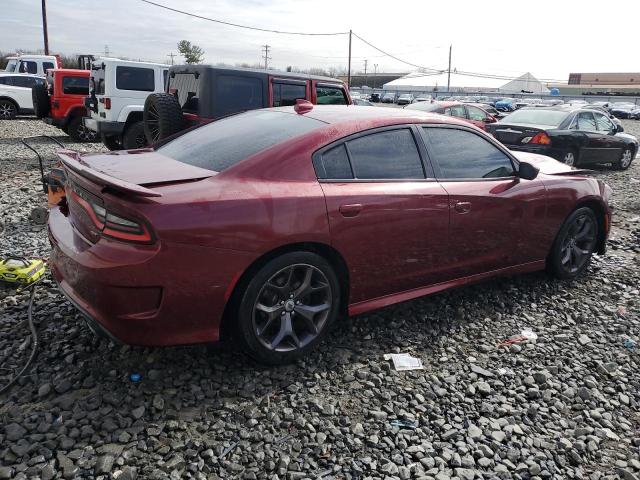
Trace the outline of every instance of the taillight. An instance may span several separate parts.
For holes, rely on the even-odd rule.
[[[111,107],[111,99],[109,98],[104,98],[104,103],[105,109],[110,109]]]
[[[151,233],[145,224],[130,218],[126,218],[121,215],[109,211],[89,194],[87,194],[81,190],[74,187],[70,192],[71,198],[84,208],[95,227],[105,236],[111,237],[123,241],[143,243],[152,243],[152,238]]]
[[[533,137],[527,142],[531,144],[549,145],[551,144],[551,140],[549,136],[544,132],[540,132]]]

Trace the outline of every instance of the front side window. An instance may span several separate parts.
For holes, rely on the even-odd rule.
[[[579,112],[577,119],[577,129],[581,131],[586,131],[593,132],[597,131],[596,123],[592,113],[590,112]]]
[[[149,68],[121,66],[116,66],[116,88],[120,90],[145,91],[154,91],[154,70]]]
[[[469,131],[449,128],[429,128],[423,127],[430,147],[430,152],[440,169],[440,177],[444,179],[471,179],[496,178],[513,176],[515,172],[510,158],[493,144],[479,135]]]
[[[20,73],[24,73],[37,74],[37,63],[33,61],[26,61],[24,60],[20,62],[20,66],[19,71]]]
[[[423,179],[425,176],[420,156],[411,129],[400,129],[370,134],[347,142],[347,147],[354,175],[358,179]]]
[[[478,121],[484,121],[487,119],[487,115],[480,109],[476,107],[471,106],[467,106],[467,110],[469,115],[469,119],[471,120]]]
[[[595,117],[597,126],[599,131],[608,133],[614,130],[614,125],[605,115],[597,113],[593,113]]]
[[[54,63],[50,62],[43,62],[43,69],[45,72],[49,69],[54,69],[55,67]]]
[[[89,95],[89,77],[64,77],[62,80],[63,94],[72,95]]]
[[[263,107],[263,83],[261,79],[257,78],[226,75],[218,75],[216,83],[216,89],[217,109],[216,116],[222,116],[247,110],[259,109]]]
[[[275,107],[295,105],[297,99],[306,99],[306,84],[292,84],[273,82],[273,106]]]
[[[324,105],[328,104],[335,105],[346,105],[347,103],[346,98],[342,89],[338,87],[334,87],[316,86],[317,105]]]

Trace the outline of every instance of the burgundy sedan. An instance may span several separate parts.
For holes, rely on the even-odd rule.
[[[483,130],[488,131],[487,124],[498,122],[497,119],[479,106],[453,101],[436,101],[434,102],[421,102],[408,105],[403,108],[407,109],[418,110],[426,112],[435,113],[451,116],[463,119]]]
[[[119,341],[139,345],[171,345],[215,341],[232,331],[247,352],[264,363],[282,363],[297,358],[316,346],[334,320],[499,275],[548,269],[560,278],[573,278],[585,270],[593,252],[603,252],[611,221],[610,188],[548,157],[510,151],[479,129],[453,118],[414,111],[346,106],[315,106],[301,101],[294,107],[258,110],[238,114],[197,128],[153,149],[97,154],[59,153],[68,176],[66,200],[50,211],[51,271],[63,292],[86,317],[90,327]]]

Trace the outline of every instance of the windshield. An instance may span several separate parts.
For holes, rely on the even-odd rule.
[[[188,132],[156,150],[163,155],[187,164],[220,172],[253,155],[285,141],[326,125],[325,123],[305,116],[276,111],[254,110],[218,120]]]
[[[535,109],[523,109],[513,112],[500,122],[506,124],[510,123],[529,124],[535,125],[558,126],[565,118],[569,114],[565,111]]]
[[[16,59],[10,59],[7,64],[5,68],[5,71],[12,72],[14,72],[16,69],[18,62],[18,60]]]

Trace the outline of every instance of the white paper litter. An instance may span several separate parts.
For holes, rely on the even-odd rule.
[[[385,360],[392,360],[394,367],[396,371],[419,370],[424,369],[421,359],[414,357],[407,353],[400,354],[385,354],[384,357]]]
[[[536,340],[538,337],[538,335],[529,328],[525,328],[521,333],[522,336],[529,340]]]

